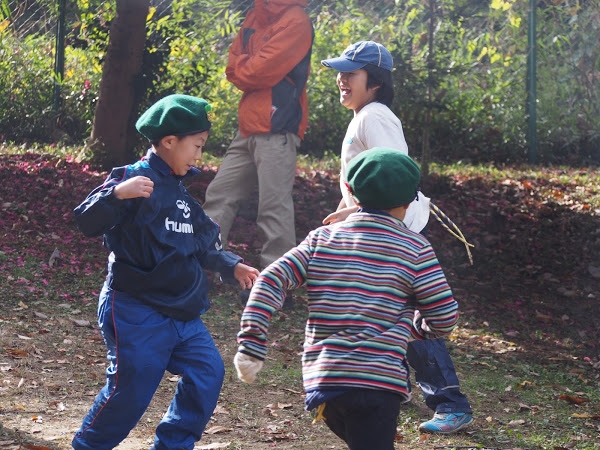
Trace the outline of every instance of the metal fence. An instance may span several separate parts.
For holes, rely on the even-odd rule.
[[[74,0],[0,0],[0,31],[9,27],[13,35],[20,39],[25,39],[31,36],[45,36],[54,42],[53,54],[48,56],[54,58],[54,75],[56,80],[62,79],[64,74],[65,54],[65,45],[77,45],[83,15],[95,17],[100,20],[113,16],[116,6],[114,1],[93,1],[87,2],[87,9],[82,9]],[[171,5],[172,0],[151,0],[150,5],[159,11]],[[60,102],[60,85],[56,82],[53,98],[53,109],[57,109]]]
[[[59,16],[56,14],[58,3],[55,8],[50,8],[38,2],[30,0],[10,0],[7,2],[0,2],[0,10],[5,26],[9,26],[16,35],[22,38],[34,34],[50,34],[54,35]]]
[[[388,24],[387,35],[392,37],[398,56],[395,73],[402,95],[403,119],[416,130],[421,127],[418,116],[409,116],[416,106],[438,107],[426,99],[421,91],[414,91],[418,81],[427,82],[427,77],[423,74],[428,68],[425,22],[429,20],[428,6],[436,4],[440,12],[440,21],[451,23],[452,8],[463,8],[456,16],[469,21],[475,31],[491,40],[485,43],[476,36],[471,41],[474,57],[465,72],[464,80],[470,89],[479,87],[483,95],[490,91],[490,83],[495,83],[497,91],[493,103],[502,97],[500,108],[489,110],[495,121],[486,128],[511,137],[521,145],[524,139],[522,113],[527,71],[530,76],[527,89],[532,90],[527,117],[536,120],[534,107],[538,109],[537,125],[547,142],[556,135],[556,144],[565,148],[575,146],[583,139],[595,146],[599,136],[597,79],[600,75],[597,41],[600,35],[600,0],[545,2],[533,0],[481,2],[477,1],[355,0],[340,2],[332,0],[308,0],[307,12],[317,22],[324,17],[334,22],[338,15],[346,20],[344,26],[329,34],[325,23],[316,35],[321,50],[333,40],[331,47],[340,45],[344,38],[339,32],[352,36],[378,36],[369,34],[376,24]],[[63,79],[65,47],[69,49],[85,48],[91,40],[101,44],[94,48],[93,63],[101,62],[110,22],[116,11],[116,0],[0,0],[0,40],[8,30],[11,36],[26,43],[29,38],[43,38],[43,51],[31,55],[37,61],[26,61],[24,53],[13,61],[20,65],[44,61],[43,76],[40,69],[24,81],[46,77],[51,60],[56,80]],[[232,15],[239,12],[239,19],[253,6],[253,0],[149,0],[156,19],[175,11],[183,4],[191,5],[199,11],[216,5]],[[538,86],[535,94],[535,59],[525,65],[526,55],[535,56],[533,46],[527,47],[526,29],[532,18],[526,13],[536,7],[543,15],[538,22]],[[495,77],[484,70],[499,68],[500,63],[489,64],[493,56],[502,56],[512,71]],[[456,37],[445,41],[446,56],[452,54],[452,44],[463,50],[459,57],[467,62],[469,58],[465,44]],[[170,26],[201,35],[202,31],[191,19],[184,17]],[[213,47],[211,57],[221,57],[228,32],[219,37],[219,43],[203,41],[204,48]],[[418,13],[421,27],[407,38],[403,20]],[[461,83],[464,79],[451,73],[457,67],[441,65],[445,78]],[[504,47],[493,55],[487,51],[495,50],[494,35],[501,28]],[[511,18],[499,9],[494,17],[493,4],[497,7],[514,7],[516,11]],[[56,111],[61,94],[59,82],[55,82],[55,90],[52,102]],[[154,48],[169,51],[169,42],[153,42]],[[9,58],[19,52],[18,42],[14,47],[6,46]],[[7,62],[4,76],[10,78],[17,74]],[[49,97],[45,94],[37,105],[37,111],[44,109]],[[515,83],[499,90],[508,73]],[[315,69],[310,82],[321,82]],[[18,125],[24,121],[16,116],[9,119]],[[16,109],[4,102],[3,109],[11,112]],[[515,22],[514,28],[503,25],[513,18]],[[153,39],[170,39],[157,32]],[[352,29],[356,21],[362,21],[362,28]],[[534,141],[533,124],[527,140]],[[461,24],[450,24],[445,31],[452,34],[452,26]],[[535,30],[530,30],[530,37],[536,38]],[[104,34],[90,37],[86,32]],[[467,139],[476,139],[466,130]],[[318,95],[319,91],[313,89],[309,95]],[[27,112],[27,118],[40,114]],[[318,99],[322,108],[325,96]],[[321,114],[317,108],[313,108],[314,114]],[[562,129],[550,125],[560,123]],[[325,116],[316,116],[315,123]],[[199,83],[196,78],[188,84]],[[84,62],[91,67],[90,59]],[[28,103],[25,98],[22,110]],[[506,126],[517,123],[510,129]]]

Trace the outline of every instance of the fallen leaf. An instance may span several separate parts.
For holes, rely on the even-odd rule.
[[[223,406],[219,405],[217,405],[217,406],[213,412],[213,414],[230,414]]]
[[[396,442],[402,442],[404,440],[404,436],[402,435],[400,431],[397,430],[396,433],[394,440]]]
[[[588,271],[593,278],[600,279],[600,267],[589,265],[588,266]]]
[[[33,444],[24,443],[23,442],[22,447],[28,450],[51,450],[49,447],[41,445],[37,445]]]
[[[262,412],[264,413],[262,414],[269,415],[274,417],[278,417],[278,415],[274,410],[274,409],[267,407],[265,407]]]
[[[213,443],[194,447],[195,450],[207,450],[220,449],[224,449],[228,448],[231,444],[231,442],[225,442],[221,443]]]
[[[51,406],[60,411],[62,411],[66,410],[66,408],[63,403],[64,402],[55,401],[53,402],[51,402],[50,405]]]
[[[508,423],[508,425],[521,425],[525,423],[525,420],[521,419],[517,419],[519,420],[513,420]]]
[[[553,321],[553,317],[550,315],[544,314],[537,311],[535,316],[538,320],[543,322],[548,323]]]
[[[296,394],[303,395],[304,395],[304,393],[300,391],[287,388],[286,388],[282,390],[289,392]]]
[[[572,417],[577,418],[596,419],[600,419],[600,414],[595,414],[583,413],[581,414],[576,413],[572,414]]]
[[[520,383],[516,383],[516,385],[515,385],[518,389],[523,390],[527,389],[528,386],[533,386],[536,384],[527,380],[524,380],[524,381]]]
[[[207,429],[206,428],[205,433],[208,434],[214,434],[226,432],[233,431],[233,428],[221,426],[214,426]]]
[[[561,400],[565,400],[569,403],[578,405],[587,402],[589,402],[589,399],[582,397],[577,397],[572,395],[564,394],[563,394],[559,396],[560,401]]]
[[[48,265],[49,267],[53,267],[57,262],[60,258],[60,253],[58,249],[56,247],[49,258]]]

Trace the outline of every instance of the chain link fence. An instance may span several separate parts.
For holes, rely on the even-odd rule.
[[[73,114],[59,110],[65,99],[79,108],[82,103],[94,103],[89,97],[98,92],[98,70],[101,66],[107,47],[110,24],[116,13],[116,0],[0,0],[0,36],[8,31],[13,41],[13,48],[26,47],[28,42],[34,42],[16,58],[18,64],[28,64],[32,58],[40,68],[35,72],[35,79],[53,80],[54,87],[52,99],[46,100],[46,105],[41,105],[38,97],[23,102],[23,109],[44,107],[44,115],[46,107],[60,115],[50,127],[54,130],[68,128],[67,132],[72,135],[71,130],[83,127],[74,123],[82,121],[89,131],[94,110],[93,105],[77,110],[85,112],[86,117],[77,117]],[[168,59],[173,49],[173,29],[185,30],[186,35],[198,37],[199,46],[209,48],[212,61],[208,61],[205,68],[199,69],[194,61],[190,61],[191,69],[178,69],[177,75],[166,74],[186,80],[175,88],[191,93],[191,86],[204,82],[205,73],[216,57],[220,60],[227,55],[227,46],[246,13],[254,6],[254,0],[201,0],[197,2],[186,0],[150,0],[147,46],[152,50],[146,55],[147,73],[154,71]],[[348,14],[348,5],[324,0],[309,0],[306,10],[313,20],[325,9],[330,17]],[[357,13],[365,20],[369,20],[369,13],[374,16],[394,7],[394,1],[374,2],[366,0],[357,0],[365,5]],[[13,130],[12,136],[26,135],[34,139],[43,138],[42,132],[34,130],[35,126],[9,113],[3,119],[8,123],[18,123],[30,130]],[[80,67],[69,68],[65,75],[65,53],[73,55],[80,49],[89,53],[85,58],[80,57]],[[83,76],[81,92],[72,87],[73,71],[88,74]],[[202,28],[223,27],[220,34],[212,32],[207,41]],[[198,16],[205,17],[214,14],[214,22],[194,23]],[[41,45],[48,60],[42,64],[38,55]],[[32,77],[26,80],[20,80],[8,86],[31,84]],[[159,30],[165,19],[171,31],[166,33]],[[193,17],[180,13],[184,9],[195,13]],[[26,113],[20,117],[31,117],[33,113]],[[38,52],[31,51],[31,45],[38,48]],[[5,136],[0,128],[0,137]],[[172,88],[167,84],[166,91]],[[187,70],[189,74],[180,74]],[[63,79],[68,82],[61,85]]]
[[[5,27],[10,27],[15,34],[21,38],[34,34],[45,34],[54,35],[58,18],[56,12],[51,9],[31,0],[11,0],[7,3],[2,4],[2,16]]]
[[[49,57],[56,58],[59,52],[64,52],[64,45],[82,45],[79,36],[83,23],[83,16],[96,18],[100,25],[103,23],[107,30],[109,21],[114,15],[116,7],[115,1],[90,1],[80,4],[71,0],[0,0],[0,32],[8,28],[17,39],[25,39],[35,36],[43,36],[54,42],[53,52]],[[170,8],[173,0],[151,0],[150,5],[161,15]],[[55,67],[56,74],[63,73],[64,67]],[[82,5],[88,8],[82,9]],[[61,35],[65,39],[60,39]]]
[[[80,5],[72,0],[0,0],[0,22],[5,22],[3,27],[10,27],[13,33],[21,39],[31,35],[39,34],[55,37],[61,7],[65,9],[66,29],[77,30],[77,26],[81,21],[81,14],[91,14],[97,17],[105,17],[115,11],[115,0],[109,1],[93,1],[84,2]],[[172,0],[151,0],[150,5],[159,11],[163,11],[170,7]],[[87,5],[87,9],[81,9],[82,5]]]
[[[338,54],[347,44],[360,39],[380,40],[394,53],[395,111],[402,117],[405,132],[413,147],[419,148],[425,108],[435,112],[440,120],[430,125],[442,131],[436,145],[455,143],[455,152],[468,150],[476,159],[482,152],[480,141],[489,148],[524,148],[527,138],[525,105],[528,7],[526,1],[496,0],[492,2],[421,0],[308,0],[307,12],[314,21],[316,31],[309,96],[311,115],[307,146],[335,149],[346,117],[337,100],[331,73],[323,72],[317,61]],[[0,0],[0,41],[0,78],[0,140],[23,138],[48,142],[49,130],[65,130],[75,143],[87,138],[91,127],[111,21],[116,12],[116,0]],[[538,136],[551,152],[588,146],[587,154],[600,155],[598,144],[600,137],[600,94],[596,87],[600,78],[600,0],[562,0],[558,2],[538,2]],[[223,79],[228,43],[248,10],[253,6],[253,0],[150,0],[146,69],[153,77],[143,86],[147,91],[159,82],[162,92],[177,91],[214,96],[232,110],[221,114],[224,123],[235,124],[235,94]],[[435,59],[429,59],[428,21],[435,15]],[[173,35],[188,36],[187,48],[178,48]],[[163,20],[168,23],[169,32],[162,31]],[[432,92],[427,92],[429,82],[436,83]]]
[[[116,0],[91,0],[84,2],[79,2],[72,0],[0,0],[0,31],[10,29],[13,35],[19,39],[25,39],[32,36],[44,36],[54,42],[54,52],[48,57],[55,57],[56,53],[60,51],[63,44],[74,46],[82,45],[80,34],[84,25],[84,17],[93,17],[96,24],[100,29],[108,30],[110,19],[114,16],[116,8]],[[364,1],[364,6],[361,10],[361,14],[368,18],[368,14],[379,15],[385,15],[386,10],[393,10],[395,2],[388,0],[380,3]],[[234,0],[230,2],[222,2],[223,5],[227,4],[231,14],[237,13],[241,19],[253,5],[253,0]],[[163,17],[172,10],[174,0],[151,0],[150,5],[156,18]],[[328,3],[323,0],[310,0],[306,9],[307,13],[313,18],[317,16]],[[59,42],[57,38],[63,28],[65,36],[64,41]],[[343,5],[339,10],[344,11]]]

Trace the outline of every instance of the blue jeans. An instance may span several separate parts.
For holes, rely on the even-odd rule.
[[[98,311],[98,320],[107,348],[108,367],[106,371],[106,385],[101,389],[72,442],[73,448],[77,450],[108,450],[117,446],[135,426],[147,408],[165,372],[181,375],[172,401],[166,413],[158,425],[153,450],[193,450],[195,442],[199,440],[216,406],[224,375],[224,364],[210,334],[199,317],[187,322],[171,319],[162,315],[129,295],[109,289],[105,285],[100,296]]]
[[[409,364],[415,372],[415,379],[423,393],[426,405],[437,413],[472,413],[470,405],[465,395],[460,391],[459,382],[455,369],[443,339],[415,340],[409,342],[407,350],[407,357]]]

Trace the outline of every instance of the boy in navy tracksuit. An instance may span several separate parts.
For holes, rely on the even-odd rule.
[[[141,116],[136,124],[138,131],[152,142],[152,148],[142,160],[134,164],[113,169],[105,183],[94,190],[74,211],[78,227],[87,236],[104,236],[104,244],[110,251],[107,277],[99,297],[98,320],[108,351],[107,383],[99,393],[72,442],[73,448],[79,450],[104,450],[116,447],[135,426],[147,408],[166,370],[181,376],[172,402],[156,429],[153,450],[191,450],[199,439],[216,406],[224,375],[224,364],[216,347],[200,316],[211,306],[207,295],[209,284],[204,269],[219,272],[225,280],[237,280],[243,289],[249,289],[258,275],[257,270],[242,263],[242,258],[222,250],[218,227],[204,212],[201,206],[185,189],[181,179],[199,172],[194,166],[200,158],[211,124],[207,116],[210,106],[205,100],[185,95],[171,95],[160,100]]]

